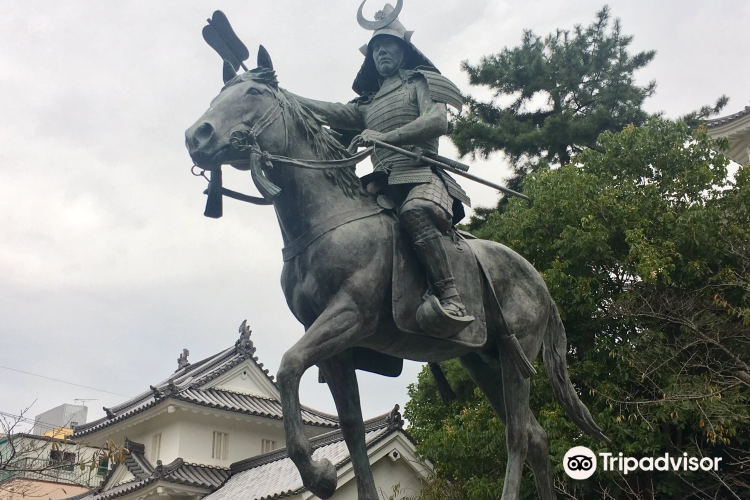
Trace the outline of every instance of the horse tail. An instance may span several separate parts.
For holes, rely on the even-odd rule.
[[[564,326],[554,302],[550,300],[551,308],[543,343],[543,360],[554,395],[556,399],[570,419],[584,432],[605,442],[611,442],[594,421],[588,409],[580,399],[569,378],[566,360],[567,348],[567,340]]]

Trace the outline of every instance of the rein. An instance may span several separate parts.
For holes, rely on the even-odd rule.
[[[277,163],[286,164],[302,168],[314,170],[326,170],[332,168],[349,168],[355,166],[373,153],[374,146],[370,146],[362,151],[348,158],[332,160],[311,160],[295,159],[282,156],[271,155],[266,153],[262,153],[273,163]]]
[[[222,196],[258,205],[271,205],[276,197],[281,193],[281,189],[265,176],[265,170],[273,168],[275,164],[287,165],[310,170],[322,170],[352,168],[373,153],[375,146],[371,146],[347,158],[328,160],[317,160],[297,159],[284,156],[271,154],[261,149],[258,140],[261,134],[281,117],[284,121],[285,139],[284,152],[288,151],[288,132],[286,126],[285,102],[277,98],[277,106],[268,110],[248,129],[239,129],[231,132],[229,142],[232,148],[238,151],[247,152],[247,159],[232,160],[231,165],[237,167],[248,166],[253,180],[263,198],[251,196],[227,189],[222,186],[222,169],[212,170],[207,191],[208,199],[204,215],[215,218],[222,217]],[[282,255],[285,262],[292,260],[321,236],[343,225],[382,213],[384,209],[379,204],[332,215],[324,221],[316,225],[286,245],[282,250]],[[194,165],[191,170],[193,175],[205,177],[205,170],[196,174]]]
[[[208,194],[205,216],[216,218],[221,217],[222,211],[221,197],[224,196],[257,205],[272,205],[274,198],[281,194],[281,189],[265,177],[265,170],[274,168],[274,164],[282,164],[312,170],[322,170],[348,168],[355,166],[373,153],[374,145],[348,158],[329,160],[306,160],[271,154],[262,150],[258,143],[258,138],[268,127],[281,117],[284,121],[285,139],[284,151],[288,151],[288,134],[283,102],[277,98],[277,106],[270,109],[248,129],[239,129],[231,133],[229,143],[233,149],[248,152],[248,158],[244,160],[233,160],[231,164],[235,166],[249,166],[252,178],[263,198],[243,194],[223,187],[221,169],[212,171],[208,187],[204,194]],[[205,177],[205,169],[199,173],[194,172],[196,165],[191,168],[193,175]]]

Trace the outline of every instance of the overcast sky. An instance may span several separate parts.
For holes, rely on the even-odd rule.
[[[289,0],[64,2],[3,0],[0,30],[0,365],[133,397],[175,370],[179,352],[187,347],[194,362],[233,344],[240,322],[247,318],[260,359],[275,373],[282,355],[304,331],[287,309],[279,284],[282,242],[272,209],[226,200],[223,219],[203,218],[205,182],[190,175],[191,162],[184,146],[184,131],[201,115],[221,87],[221,61],[201,38],[201,29],[215,8],[223,10],[253,55],[261,42],[270,52],[282,86],[300,95],[345,103],[354,96],[350,86],[363,58],[357,50],[371,35],[356,24],[357,0],[293,1]],[[622,18],[623,32],[634,36],[632,51],[657,49],[656,59],[636,76],[639,83],[658,80],[657,94],[646,102],[646,109],[675,117],[728,94],[727,115],[750,104],[750,3],[743,0],[630,0],[609,2],[614,16]],[[406,0],[400,19],[415,34],[412,40],[464,92],[487,95],[469,87],[459,64],[519,44],[523,28],[542,34],[591,22],[603,1]],[[46,380],[0,368],[0,411],[16,414],[34,402],[30,416],[78,398],[92,399],[89,420],[103,416],[101,408],[123,402],[123,397]],[[389,379],[360,374],[364,415],[371,418],[407,401],[406,386],[415,381],[420,365],[408,362],[401,378]],[[325,411],[335,411],[326,386],[318,384],[315,368],[302,381],[302,402]],[[508,171],[499,155],[474,167],[474,173],[499,182]],[[226,168],[225,186],[245,192],[254,192],[249,176]],[[493,204],[496,196],[491,189],[462,182],[477,204]],[[376,0],[364,8],[370,19],[382,0]],[[441,153],[456,157],[448,141],[442,141]]]

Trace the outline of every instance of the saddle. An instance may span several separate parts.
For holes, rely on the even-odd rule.
[[[394,248],[393,252],[392,297],[393,317],[397,327],[401,330],[409,333],[431,337],[421,329],[417,321],[417,310],[427,296],[432,295],[428,278],[411,244],[410,238],[397,222],[392,225]],[[444,237],[445,245],[452,267],[457,289],[467,310],[476,319],[468,327],[452,337],[441,337],[442,340],[474,348],[481,348],[486,344],[488,339],[483,299],[483,275],[474,253],[465,239],[456,233]]]
[[[444,236],[446,250],[451,261],[456,286],[467,311],[475,320],[463,330],[450,337],[439,337],[442,341],[477,349],[483,349],[488,341],[488,335],[483,298],[485,282],[498,307],[500,306],[491,278],[482,262],[484,258],[482,252],[475,253],[466,238],[475,239],[471,234],[460,232]],[[417,321],[417,310],[431,292],[428,278],[411,244],[409,237],[394,218],[390,228],[393,246],[392,293],[392,312],[395,324],[402,331],[435,339],[422,330]],[[354,347],[354,362],[355,368],[392,377],[400,375],[403,365],[402,359],[366,348]],[[498,309],[499,331],[501,347],[507,354],[510,361],[525,379],[537,373],[533,365],[526,356],[518,340],[509,328],[500,309]]]

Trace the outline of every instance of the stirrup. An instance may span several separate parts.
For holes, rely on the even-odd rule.
[[[458,298],[456,297],[451,297],[446,299],[440,299],[440,303],[442,307],[447,313],[453,317],[463,317],[468,316],[467,308],[459,300],[453,300]]]
[[[423,331],[428,334],[437,337],[444,338],[451,337],[459,333],[471,324],[476,319],[472,316],[467,314],[466,316],[460,317],[449,314],[440,303],[439,299],[435,295],[431,295],[417,308],[416,319],[418,324]]]

